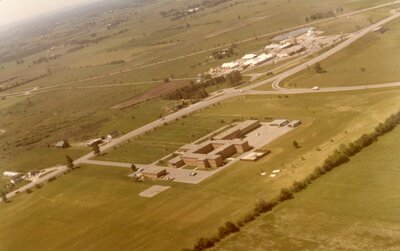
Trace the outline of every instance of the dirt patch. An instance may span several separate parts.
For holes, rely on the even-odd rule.
[[[6,131],[1,129],[0,130],[0,135],[4,134]]]
[[[153,197],[158,194],[170,188],[170,186],[165,186],[155,185],[143,191],[139,194],[139,196],[144,197],[150,198]]]
[[[190,84],[190,81],[186,80],[182,80],[180,81],[174,81],[166,83],[163,83],[141,94],[135,96],[128,100],[111,107],[111,109],[124,109],[152,99],[160,97],[168,94],[178,89]]]

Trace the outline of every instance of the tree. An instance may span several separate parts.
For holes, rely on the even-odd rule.
[[[326,71],[321,65],[320,63],[316,63],[314,67],[314,69],[316,72],[317,73],[325,73]]]
[[[75,167],[73,166],[75,166],[72,158],[68,155],[66,155],[67,167],[71,169]]]
[[[201,237],[197,242],[194,247],[193,250],[197,251],[198,250],[202,250],[213,247],[214,245],[214,243],[210,240],[207,238]]]
[[[1,193],[1,197],[3,202],[8,202],[8,199],[6,194],[3,190]]]
[[[99,144],[94,144],[92,147],[94,153],[97,157],[100,153],[100,149]]]
[[[293,145],[295,148],[299,148],[299,145],[297,141],[295,140],[293,141]]]
[[[137,166],[136,168],[135,164],[132,163],[130,168],[131,168],[132,171],[135,172],[137,171]]]
[[[293,198],[293,194],[286,188],[282,188],[280,194],[278,198],[278,200],[282,202],[283,201],[288,200]]]

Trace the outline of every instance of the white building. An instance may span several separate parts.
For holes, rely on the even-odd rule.
[[[264,47],[266,48],[263,49],[268,50],[273,50],[278,48],[281,46],[279,44],[273,43],[274,44],[270,44]]]
[[[289,122],[288,120],[284,119],[277,119],[273,121],[270,124],[270,126],[275,126],[282,127],[288,124]]]
[[[247,54],[242,57],[242,60],[246,60],[244,61],[250,60],[258,56],[257,55],[257,54],[250,53],[252,54]]]
[[[239,63],[237,62],[229,62],[227,63],[223,63],[221,67],[224,70],[232,70],[238,67],[239,65]]]
[[[281,49],[285,49],[291,47],[293,44],[290,42],[286,42],[282,44],[278,47]]]
[[[261,64],[270,60],[274,58],[275,56],[275,55],[268,53],[270,54],[266,54],[264,53],[262,54],[255,58],[255,59],[257,62],[257,64]]]
[[[14,178],[22,176],[22,174],[18,172],[9,171],[5,171],[4,173],[3,171],[3,176],[9,178]]]
[[[264,53],[259,55],[255,58],[251,59],[244,62],[243,65],[245,68],[257,65],[259,65],[268,61],[274,58],[275,56],[275,55],[268,53],[270,54],[266,54]]]
[[[279,58],[287,58],[289,56],[287,52],[281,52],[283,53],[278,53],[277,56]]]

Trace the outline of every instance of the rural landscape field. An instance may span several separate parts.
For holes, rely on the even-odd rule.
[[[73,0],[40,0],[36,3],[26,0],[0,1],[0,193],[0,250],[328,250],[400,250],[400,226],[397,175],[400,170],[398,153],[400,148],[400,1],[380,0],[295,0],[133,0]]]

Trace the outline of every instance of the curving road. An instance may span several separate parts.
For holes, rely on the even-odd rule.
[[[352,34],[351,34],[350,38],[341,43],[330,50],[310,60],[309,61],[291,69],[277,76],[272,83],[272,87],[276,90],[283,90],[286,89],[279,86],[280,82],[288,77],[293,75],[317,63],[342,50],[350,45],[357,40],[361,38],[373,30],[373,29],[383,25],[399,17],[400,13],[395,10],[391,10],[392,15],[378,22],[364,28]]]
[[[371,25],[353,34],[351,38],[343,42],[336,47],[307,62],[293,68],[272,78],[254,84],[241,89],[229,88],[215,93],[211,96],[197,103],[145,125],[109,142],[109,143],[100,147],[101,152],[107,151],[115,146],[161,126],[165,123],[171,122],[177,119],[191,114],[199,110],[228,99],[235,97],[246,95],[269,95],[294,94],[317,93],[321,93],[345,91],[352,91],[383,88],[400,87],[400,82],[387,83],[371,85],[322,88],[318,90],[304,89],[284,89],[279,86],[280,81],[300,71],[305,69],[310,65],[314,64],[326,58],[343,49],[375,28],[384,24],[400,16],[400,13],[392,12],[393,15],[381,21]],[[13,197],[18,193],[23,192],[33,187],[37,184],[44,182],[52,178],[63,174],[69,169],[65,166],[59,166],[57,170],[39,179],[6,195],[9,198]],[[92,152],[75,160],[73,164],[77,165],[87,163],[93,163],[90,159],[94,157],[94,153]],[[273,82],[273,87],[277,90],[271,91],[259,91],[251,89]]]
[[[35,90],[23,90],[15,93],[1,94],[0,93],[0,97],[17,95],[18,96],[34,93],[41,93],[46,92],[50,89],[58,87],[63,87],[69,85],[102,78],[107,77],[140,69],[142,69],[157,65],[175,61],[189,57],[198,55],[203,53],[215,51],[215,50],[225,48],[226,45],[223,46],[219,46],[203,50],[172,58],[140,66],[132,67],[122,70],[115,71],[110,73],[78,80],[71,81],[60,84],[47,87],[39,88]],[[284,32],[288,32],[297,29],[333,20],[340,18],[348,17],[354,15],[373,10],[397,4],[400,4],[400,0],[378,5],[355,11],[333,17],[315,21],[306,24],[295,26],[285,29],[278,31],[267,33],[257,36],[259,38],[267,37],[280,34]],[[249,38],[237,41],[235,44],[239,44],[248,42],[254,40],[254,37]]]

